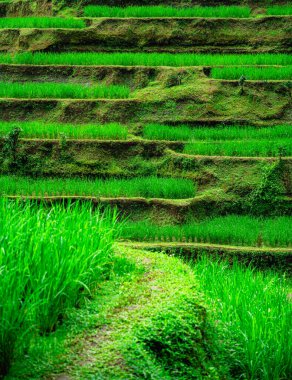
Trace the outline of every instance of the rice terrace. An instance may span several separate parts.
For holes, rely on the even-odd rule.
[[[0,379],[11,380],[290,380],[292,376],[292,55],[292,1],[283,0],[0,0]]]

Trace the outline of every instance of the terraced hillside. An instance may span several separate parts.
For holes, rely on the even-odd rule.
[[[292,58],[291,53],[292,23],[291,6],[285,2],[227,2],[204,1],[105,1],[0,1],[0,192],[2,197],[15,201],[30,199],[43,207],[76,203],[89,204],[98,209],[117,208],[120,227],[119,249],[125,252],[131,248],[180,254],[193,259],[203,256],[212,257],[216,256],[253,264],[262,269],[273,268],[280,273],[291,272],[292,243],[291,222],[292,200]],[[215,379],[240,378],[220,371],[212,374],[210,362],[200,373],[186,372],[184,365],[173,372],[150,367],[155,379],[200,379],[207,375]],[[84,372],[79,372],[79,362],[70,357],[70,376],[49,378],[88,379],[97,374],[84,358]],[[282,372],[239,372],[247,379],[288,379],[289,367],[287,362]],[[123,375],[99,368],[101,379],[151,378],[134,371],[129,361]],[[9,380],[32,375],[31,368],[19,370],[17,363]],[[151,262],[151,271],[163,270],[152,254],[144,252]],[[44,378],[44,373],[56,371],[44,366],[32,378]],[[106,339],[103,343],[106,350],[114,350]],[[177,304],[183,301],[170,293]],[[142,260],[138,253],[132,253],[137,260]],[[163,287],[158,279],[153,286]],[[200,313],[199,325],[205,317]],[[111,367],[107,358],[103,364]],[[195,299],[201,305],[205,303],[200,299]]]

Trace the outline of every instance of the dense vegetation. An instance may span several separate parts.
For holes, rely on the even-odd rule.
[[[74,18],[70,19],[68,18],[46,17],[26,17],[10,18],[0,18],[0,28],[42,28],[85,28],[86,24],[83,20]]]

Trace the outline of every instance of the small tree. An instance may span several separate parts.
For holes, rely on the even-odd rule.
[[[15,166],[17,163],[17,156],[19,140],[22,130],[21,128],[17,127],[11,130],[5,138],[4,151],[5,156],[9,159],[10,163],[11,166]]]
[[[240,94],[241,96],[244,92],[244,86],[246,79],[246,78],[243,74],[240,78],[238,84],[239,82],[240,90]]]

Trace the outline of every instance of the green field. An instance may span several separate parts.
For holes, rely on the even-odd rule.
[[[21,137],[24,138],[56,139],[63,137],[70,139],[97,139],[108,140],[112,139],[119,140],[126,140],[128,136],[128,132],[126,127],[116,123],[102,124],[104,125],[96,124],[79,125],[73,124],[49,123],[45,123],[42,121],[37,121],[25,122],[21,121],[17,122],[10,122],[0,121],[0,137],[5,137],[15,128],[21,128]]]
[[[89,5],[84,8],[84,16],[87,17],[159,17],[212,17],[227,18],[225,17],[243,18],[250,17],[251,8],[247,7],[230,6],[202,7],[192,7],[184,8],[161,6],[142,6],[120,7],[99,6],[93,5]]]
[[[65,196],[70,196],[117,197],[135,197],[170,198],[177,199],[194,197],[196,193],[196,187],[192,180],[180,179],[151,177],[127,179],[109,179],[105,180],[99,179],[94,180],[78,179],[63,179],[59,178],[53,179],[40,179],[36,180],[25,177],[3,176],[0,179],[0,194],[5,195],[21,195],[25,196],[36,195],[41,197],[58,195]]]
[[[230,215],[223,217],[218,217],[204,220],[199,222],[195,222],[184,225],[167,225],[159,226],[147,221],[141,222],[126,222],[122,228],[122,234],[123,238],[127,239],[152,241],[163,240],[189,241],[201,243],[213,243],[215,244],[256,246],[261,245],[275,247],[279,246],[284,247],[290,246],[292,239],[292,232],[289,226],[291,222],[291,217],[282,217],[263,219],[247,216]]]
[[[84,21],[79,19],[74,19],[51,17],[22,17],[14,18],[6,17],[4,18],[0,18],[0,29],[12,28],[16,29],[21,28],[68,28],[68,29],[72,28],[76,29],[77,28],[79,29],[87,27]]]
[[[14,55],[5,53],[0,53],[0,63],[5,64],[23,64],[46,65],[110,65],[133,66],[171,66],[175,67],[186,66],[211,66],[230,65],[234,66],[243,65],[292,65],[292,56],[289,54],[270,54],[266,53],[260,54],[205,54],[179,53],[177,54],[163,53],[92,53],[88,52],[84,53],[79,52],[61,53],[57,53],[51,52],[47,53],[39,52],[34,53],[28,52],[20,53]]]
[[[242,75],[246,77],[247,80],[292,80],[292,66],[288,66],[286,67],[235,67],[213,68],[211,72],[211,76],[215,79],[219,79],[238,80]]]
[[[292,7],[290,5],[284,6],[286,5],[276,6],[276,5],[267,8],[267,14],[270,15],[292,15]]]
[[[76,84],[52,83],[40,83],[28,82],[24,83],[10,82],[0,82],[0,97],[5,98],[28,98],[32,99],[37,98],[54,98],[71,99],[90,99],[107,98],[111,99],[120,98],[128,98],[130,94],[130,90],[128,87],[117,85],[111,85],[107,86],[103,85],[95,85],[87,86]]]

